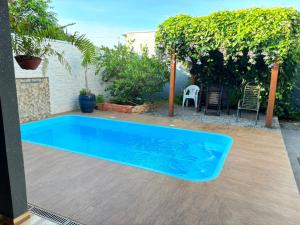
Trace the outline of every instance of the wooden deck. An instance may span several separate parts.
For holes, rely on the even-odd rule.
[[[186,181],[147,171],[102,160],[82,156],[26,143],[23,144],[28,197],[29,202],[88,225],[250,225],[300,225],[300,199],[280,131],[276,130],[270,130],[201,124],[167,118],[161,118],[139,115],[131,115],[111,113],[97,113],[92,116],[110,117],[115,116],[120,119],[165,125],[173,124],[178,127],[224,133],[232,136],[235,142],[219,178],[214,181],[197,183]]]
[[[43,218],[36,215],[32,214],[30,218],[30,219],[25,222],[24,222],[19,225],[57,225],[57,224],[53,222]],[[5,225],[4,223],[3,225]]]

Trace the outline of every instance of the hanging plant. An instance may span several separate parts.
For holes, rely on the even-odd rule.
[[[45,73],[48,63],[49,56],[55,56],[62,65],[70,72],[71,68],[64,56],[64,52],[56,49],[52,45],[52,41],[59,40],[69,42],[80,50],[83,56],[82,66],[86,66],[92,62],[92,60],[95,56],[95,46],[83,35],[79,35],[76,31],[73,35],[65,33],[64,29],[74,23],[63,26],[58,25],[56,15],[55,13],[51,11],[51,0],[9,0],[10,18],[10,22],[13,34],[12,41],[13,39],[13,50],[16,56],[16,60],[22,69],[36,69],[43,59],[43,73]]]
[[[16,56],[14,57],[22,69],[33,70],[37,69],[43,58],[44,62],[43,67],[43,71],[44,73],[48,64],[48,57],[52,56],[56,56],[60,63],[70,72],[71,68],[69,64],[66,60],[63,55],[65,53],[57,51],[53,48],[51,44],[49,39],[45,38],[46,34],[51,33],[50,29],[46,30],[38,31],[31,35],[14,34],[12,41],[13,50]]]

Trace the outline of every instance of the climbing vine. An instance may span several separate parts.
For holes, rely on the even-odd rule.
[[[191,73],[197,78],[198,82],[205,83],[218,80],[232,89],[239,93],[242,82],[257,82],[264,88],[262,99],[264,105],[266,105],[269,82],[270,69],[276,61],[281,64],[279,86],[276,97],[277,99],[276,112],[278,116],[284,117],[288,117],[292,110],[292,93],[295,87],[295,77],[297,66],[299,62],[300,42],[300,14],[296,9],[290,8],[252,8],[234,11],[224,11],[218,12],[202,17],[194,17],[186,15],[179,15],[169,18],[160,25],[156,34],[156,44],[158,52],[165,57],[169,57],[171,52],[175,50],[178,58],[181,62],[189,67]]]

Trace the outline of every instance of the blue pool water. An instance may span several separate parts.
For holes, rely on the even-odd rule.
[[[216,178],[220,173],[233,141],[231,137],[215,133],[202,132],[182,129],[159,126],[136,123],[83,116],[72,115],[70,116],[62,116],[21,125],[22,140],[36,144],[55,148],[55,149],[67,151],[116,162],[145,169],[187,180],[196,181],[207,181]]]

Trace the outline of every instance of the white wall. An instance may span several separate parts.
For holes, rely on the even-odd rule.
[[[144,32],[129,32],[124,34],[125,39],[126,43],[128,43],[132,42],[132,46],[135,52],[140,53],[141,53],[142,46],[143,47],[147,47],[149,52],[149,55],[155,55],[155,31],[149,31]],[[177,66],[176,73],[175,94],[178,95],[182,94],[184,88],[189,85],[190,81],[190,75],[188,71],[186,71],[178,62]],[[169,96],[169,84],[166,84],[164,87],[162,92],[158,93],[159,96],[166,98]]]
[[[147,47],[149,51],[149,55],[155,55],[155,32],[153,31],[145,32],[129,32],[125,34],[124,35],[126,43],[131,43],[133,48],[137,53],[141,53],[141,51],[143,47]]]
[[[71,74],[59,63],[56,57],[49,57],[49,64],[45,76],[49,77],[50,101],[50,108],[51,114],[54,114],[74,110],[78,108],[78,96],[80,89],[85,88],[85,82],[84,69],[81,65],[81,54],[79,50],[75,47],[68,43],[60,41],[52,42],[53,47],[58,50],[64,52],[64,56],[70,65],[72,69]],[[99,75],[95,75],[95,68],[89,68],[88,73],[88,81],[89,87],[93,93],[98,94],[104,94],[105,85],[101,82],[101,78]],[[15,61],[15,69],[16,77],[19,78],[42,77],[42,66],[41,64],[37,70],[22,70]]]

